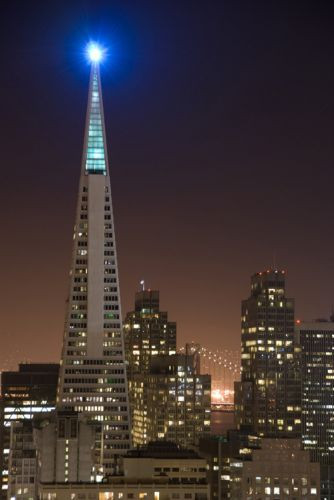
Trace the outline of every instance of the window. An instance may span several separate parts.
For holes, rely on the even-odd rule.
[[[65,436],[65,421],[64,419],[60,419],[58,423],[58,437],[60,438],[64,438]]]
[[[76,438],[77,436],[77,423],[76,419],[71,419],[70,432],[70,437],[72,438]]]

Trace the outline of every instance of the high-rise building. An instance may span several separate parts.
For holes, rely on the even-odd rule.
[[[301,401],[302,439],[304,448],[309,450],[312,460],[321,463],[321,498],[328,499],[334,497],[334,422],[333,418],[334,400],[334,321],[318,320],[313,322],[296,322],[296,329],[297,341],[300,345],[301,351],[300,357],[301,373]]]
[[[37,490],[38,484],[36,476],[37,465],[36,452],[33,439],[33,426],[31,420],[22,420],[12,422],[10,430],[10,442],[8,476],[8,490],[7,499],[19,498],[22,500],[29,500],[37,498]]]
[[[143,445],[156,440],[168,440],[183,446],[188,446],[196,444],[199,438],[210,433],[211,391],[211,375],[202,375],[195,370],[195,355],[176,354],[178,355],[170,355],[156,356],[151,365],[150,373],[148,374],[134,376],[132,380],[133,416],[132,426],[134,444]]]
[[[130,380],[133,375],[148,373],[150,369],[151,361],[158,355],[171,355],[176,353],[176,323],[168,320],[168,313],[160,311],[159,298],[159,291],[155,290],[143,290],[135,294],[135,307],[134,311],[128,312],[124,321],[126,356],[128,363],[128,375]]]
[[[121,320],[121,308],[112,202],[99,66],[95,52],[93,51],[87,110],[86,124],[76,217],[73,238],[73,254],[70,275],[70,286],[65,325],[57,403],[59,408],[85,413],[89,420],[100,424],[95,450],[99,473],[104,474],[113,473],[118,456],[124,454],[130,446],[130,436],[127,377],[125,368],[124,345]]]
[[[333,417],[334,403],[334,325],[333,317],[331,321],[319,320],[312,322],[296,322],[296,334],[301,350],[301,401],[302,439],[304,448],[310,451],[311,459],[321,464],[321,498],[325,499],[334,498],[334,421]]]
[[[309,452],[301,449],[301,443],[299,439],[282,439],[261,439],[261,448],[253,450],[248,460],[232,459],[230,463],[230,498],[236,500],[266,499],[270,500],[283,499],[320,499],[320,468],[319,464],[311,462]]]
[[[38,483],[90,482],[92,478],[92,471],[94,467],[94,460],[92,451],[94,447],[96,427],[91,423],[87,423],[87,417],[76,412],[59,410],[50,412],[42,412],[34,415],[33,420],[21,420],[12,422],[10,430],[10,441],[8,479],[8,499],[32,500],[38,497]]]
[[[313,460],[325,465],[334,465],[334,420],[333,416],[334,406],[334,322],[324,321],[315,322],[296,322],[297,339],[301,348],[301,386],[302,396],[301,400],[302,410],[302,438],[305,449],[309,449]]]
[[[252,450],[260,448],[261,438],[244,433],[241,431],[230,430],[224,435],[211,434],[199,439],[198,453],[207,460],[207,475],[211,490],[211,498],[219,500],[231,497],[231,463],[235,458],[242,464],[244,460],[248,460],[251,456]]]
[[[36,417],[33,422],[33,431],[34,445],[36,449],[36,456],[38,464],[37,471],[38,482],[44,483],[87,482],[91,480],[92,469],[94,465],[92,449],[94,448],[96,430],[94,424],[87,422],[87,418],[82,414],[70,411],[59,410],[42,416]]]
[[[292,437],[300,435],[301,423],[300,402],[299,351],[295,343],[294,332],[294,300],[285,296],[285,275],[284,271],[271,270],[257,273],[251,277],[251,296],[242,302],[241,335],[242,352],[241,357],[241,382],[235,383],[235,402],[236,420],[238,428],[246,427],[261,436],[271,437],[288,436]]]
[[[43,412],[47,412],[55,408],[58,376],[59,368],[59,364],[29,363],[21,363],[18,371],[1,372],[1,411],[2,419],[0,423],[0,470],[3,472],[0,476],[2,498],[7,498],[8,486],[9,460],[11,428],[11,424],[17,422],[28,422],[32,420],[35,415]],[[27,471],[26,477],[29,477],[29,482],[32,481],[34,465],[30,466],[29,446],[26,446],[27,456],[22,455],[22,459],[26,460],[25,468]],[[21,428],[22,440],[25,433],[26,426],[22,425]]]
[[[147,444],[146,433],[146,418],[148,411],[147,407],[148,403],[147,394],[148,385],[146,376],[150,373],[152,362],[160,355],[176,355],[176,323],[168,321],[168,313],[160,310],[159,290],[142,290],[135,293],[135,306],[133,311],[127,313],[124,322],[125,348],[127,363],[129,390],[133,439],[135,444]]]
[[[185,354],[176,354],[176,323],[168,321],[168,313],[160,311],[159,298],[159,290],[143,290],[136,293],[135,302],[135,310],[127,314],[124,323],[126,354],[128,363],[129,385],[133,441],[135,445],[145,445],[151,441],[166,439],[184,446],[193,445],[200,435],[205,435],[210,431],[211,379],[209,375],[200,375],[198,346],[188,345]]]

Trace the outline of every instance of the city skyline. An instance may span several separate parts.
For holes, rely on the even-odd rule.
[[[130,308],[133,294],[144,277],[148,287],[161,290],[162,307],[169,311],[171,320],[178,323],[180,345],[193,340],[214,347],[240,348],[240,301],[249,287],[248,275],[274,265],[287,271],[290,295],[296,298],[296,317],[308,319],[331,314],[333,291],[332,237],[330,233],[333,148],[331,143],[333,71],[329,71],[332,37],[324,3],[312,10],[312,2],[306,2],[303,10],[293,6],[278,13],[272,6],[252,15],[247,7],[248,25],[237,8],[211,6],[203,21],[200,7],[190,13],[181,5],[174,18],[166,6],[150,10],[148,1],[142,12],[134,8],[125,14],[119,6],[103,9],[113,29],[100,21],[100,33],[110,44],[110,57],[102,68],[106,98],[107,128],[112,131],[111,174],[115,187],[114,205],[119,252],[123,317]],[[19,347],[8,369],[24,359],[58,361],[60,356],[71,247],[76,180],[79,172],[84,112],[82,108],[89,71],[79,47],[88,32],[81,13],[82,33],[69,34],[76,14],[72,6],[64,20],[56,16],[50,23],[50,34],[42,30],[47,10],[28,16],[37,32],[27,42],[20,21],[12,33],[14,8],[5,7],[6,70],[2,84],[7,97],[2,114],[3,170],[1,223],[4,231],[2,269],[2,324],[0,332],[4,345],[0,365]],[[153,47],[154,22],[166,21],[157,46]],[[188,16],[193,49],[181,30]],[[225,34],[220,33],[219,23],[212,20],[215,12],[224,24]],[[92,6],[86,11],[93,21],[99,16]],[[269,48],[262,47],[261,36],[269,36]],[[261,16],[269,15],[268,27],[261,25]],[[193,318],[193,310],[202,309],[201,317]],[[260,23],[260,34],[256,34],[255,19]],[[317,72],[309,72],[316,58]],[[285,26],[284,39],[278,35]],[[161,72],[168,77],[161,82]]]

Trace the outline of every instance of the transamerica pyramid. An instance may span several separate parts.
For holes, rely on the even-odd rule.
[[[75,224],[74,228],[72,264],[70,272],[70,285],[65,324],[57,403],[59,408],[83,412],[92,422],[96,422],[98,431],[95,452],[98,470],[103,474],[113,473],[118,456],[123,454],[130,448],[130,432],[128,395],[121,316],[120,294],[108,159],[101,87],[99,61],[92,57],[92,61],[81,171]]]

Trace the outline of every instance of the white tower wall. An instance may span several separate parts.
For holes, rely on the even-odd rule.
[[[102,430],[98,434],[95,451],[97,464],[96,471],[104,473],[113,473],[116,457],[124,454],[130,446],[128,391],[124,353],[119,284],[111,193],[101,88],[98,63],[93,63],[91,72],[83,155],[76,218],[74,230],[72,264],[70,274],[70,286],[65,325],[57,404],[59,408],[82,412]]]

